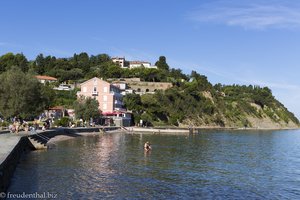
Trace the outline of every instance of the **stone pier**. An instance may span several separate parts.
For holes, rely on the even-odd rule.
[[[22,132],[17,134],[13,133],[1,132],[0,135],[0,194],[6,191],[9,185],[12,176],[19,160],[21,156],[24,152],[41,148],[47,148],[47,142],[52,138],[59,135],[64,135],[72,137],[78,137],[84,135],[84,133],[96,132],[100,134],[104,132],[104,131],[120,129],[117,127],[102,127],[100,128],[75,128],[71,129],[67,128],[60,128],[44,131],[39,131],[33,134]]]

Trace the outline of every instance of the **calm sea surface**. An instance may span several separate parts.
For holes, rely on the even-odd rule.
[[[101,136],[90,136],[57,142],[56,148],[45,151],[36,151],[26,154],[21,160],[15,172],[8,192],[13,193],[41,193],[46,192],[57,193],[59,199],[281,199],[300,199],[300,130],[294,131],[207,131],[197,135],[151,135],[109,134]],[[146,141],[151,141],[153,152],[145,153],[142,146]]]

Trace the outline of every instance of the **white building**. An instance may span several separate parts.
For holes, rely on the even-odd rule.
[[[150,62],[140,61],[129,61],[129,68],[133,68],[142,67],[148,68],[152,65],[151,64]]]
[[[122,68],[128,68],[130,69],[142,67],[148,68],[152,68],[156,69],[158,67],[156,66],[152,66],[150,62],[144,61],[127,61],[126,62],[125,57],[114,57],[113,56],[112,61],[117,64]]]
[[[114,57],[113,56],[112,61],[117,64],[121,67],[124,68],[125,64],[125,57]]]
[[[129,61],[129,67],[130,69],[135,68],[141,67],[150,68],[155,68],[156,70],[157,66],[152,66],[150,62],[142,61]]]

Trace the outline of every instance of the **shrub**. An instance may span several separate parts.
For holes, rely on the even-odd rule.
[[[63,118],[56,120],[55,120],[54,124],[57,126],[67,127],[68,126],[70,121],[72,121],[67,117],[63,117]]]
[[[8,127],[9,125],[9,123],[5,121],[1,122],[0,123],[0,127]]]

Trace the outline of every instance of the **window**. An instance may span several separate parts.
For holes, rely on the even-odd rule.
[[[105,104],[107,103],[103,104],[103,109],[105,109],[106,111],[107,107],[107,104]]]
[[[104,91],[106,94],[107,90],[107,87],[104,87]]]
[[[103,96],[103,101],[107,101],[107,96],[105,96],[107,95]]]
[[[83,92],[87,92],[87,88],[85,87],[83,87]]]

